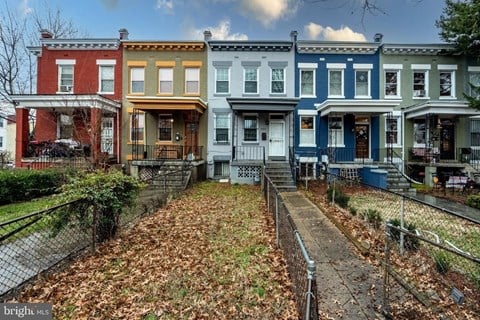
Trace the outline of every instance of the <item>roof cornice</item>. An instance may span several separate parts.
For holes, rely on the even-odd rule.
[[[297,53],[309,53],[340,54],[344,53],[355,54],[372,54],[376,53],[381,43],[357,42],[342,42],[320,41],[297,41]]]
[[[382,54],[391,54],[420,55],[432,55],[453,54],[457,54],[456,49],[454,45],[446,44],[382,44]]]
[[[178,42],[176,41],[168,42],[146,41],[124,41],[123,44],[126,50],[135,51],[203,51],[205,48],[205,42],[193,41]]]
[[[293,42],[289,41],[209,41],[208,44],[212,51],[242,51],[273,52],[286,52],[291,51],[293,46]]]
[[[120,39],[41,39],[42,46],[43,46],[50,50],[118,50],[120,43]]]

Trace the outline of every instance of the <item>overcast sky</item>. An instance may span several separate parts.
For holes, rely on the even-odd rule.
[[[285,40],[289,40],[290,31],[297,30],[300,40],[372,41],[375,33],[383,33],[385,43],[437,43],[441,41],[438,35],[439,31],[435,26],[435,21],[439,18],[444,6],[444,0],[372,0],[380,10],[362,15],[361,0],[80,0],[48,0],[49,7],[61,9],[63,17],[71,20],[83,31],[93,38],[110,38],[117,37],[119,28],[128,28],[131,40],[203,40],[203,31],[209,29],[212,33],[214,39]],[[19,14],[30,14],[45,2],[41,0],[7,0],[7,2],[16,3]]]

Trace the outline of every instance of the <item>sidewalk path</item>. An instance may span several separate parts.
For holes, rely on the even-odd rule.
[[[333,224],[322,212],[319,208],[299,192],[284,192],[281,196],[293,219],[311,257],[316,262],[316,278],[318,290],[319,319],[350,319],[360,320],[385,319],[381,313],[382,295],[382,274],[367,261],[362,260],[353,245]]]

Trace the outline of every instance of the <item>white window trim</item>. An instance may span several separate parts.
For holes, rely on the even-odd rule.
[[[317,146],[316,141],[316,113],[317,115],[316,111],[314,114],[300,114],[299,112],[299,125],[300,123],[299,130],[299,147],[315,147]],[[313,143],[306,144],[301,142],[301,136],[302,138],[301,131],[304,130],[312,130],[313,132]],[[301,123],[302,117],[312,117],[313,119],[313,129],[302,129],[301,127]]]
[[[112,59],[97,59],[96,62],[97,65],[106,65],[111,66],[116,65],[116,60]]]
[[[200,72],[200,68],[198,67],[185,67],[185,84],[184,91],[186,95],[196,95],[200,94],[200,79],[201,77]],[[187,89],[187,81],[189,81],[189,79],[187,79],[187,70],[195,70],[197,71],[196,75],[198,78],[197,80],[193,80],[198,82],[198,90],[195,92],[188,92]]]
[[[440,64],[439,67],[439,76],[441,72],[450,72],[451,74],[451,87],[450,96],[440,96],[440,92],[439,95],[439,100],[447,100],[456,99],[456,72],[455,70],[457,69],[440,69]],[[440,84],[439,82],[439,86],[440,88]]]
[[[273,95],[284,95],[286,92],[286,78],[287,80],[286,73],[286,68],[277,68],[271,67],[270,70],[270,94]],[[283,92],[273,92],[273,86],[272,84],[274,80],[272,78],[273,71],[274,69],[278,69],[283,70]]]
[[[402,99],[401,92],[401,69],[393,69],[387,68],[389,69],[384,69],[384,80],[383,95],[385,99]],[[397,73],[397,95],[386,95],[386,73],[388,72],[393,72]]]
[[[331,68],[333,69],[328,69],[328,98],[345,98],[344,91],[344,69]],[[339,95],[334,95],[330,93],[330,72],[332,71],[340,71],[341,73],[341,94]]]
[[[231,140],[230,138],[231,124],[231,114],[229,113],[214,113],[213,130],[214,131],[213,134],[214,137],[213,142],[215,144],[225,145],[230,144]],[[217,126],[216,119],[218,115],[227,115],[229,124],[227,128],[228,132],[227,137],[227,141],[219,141],[215,138],[217,138],[216,132]]]
[[[429,94],[429,70],[431,69],[426,69],[418,68],[416,69],[412,69],[412,88],[411,86],[412,92],[412,99],[419,100],[426,100],[430,99]],[[414,96],[414,92],[413,88],[414,84],[414,79],[413,74],[416,72],[424,72],[425,74],[425,85],[424,83],[425,96],[423,97],[418,97]]]
[[[74,92],[75,69],[75,67],[74,69],[75,61],[73,60],[68,60],[69,62],[73,61],[73,63],[57,63],[58,67],[57,68],[57,76],[58,80],[57,87],[57,94],[73,94]],[[71,85],[70,91],[63,91],[59,90],[61,87],[61,77],[62,73],[61,71],[64,66],[72,66],[72,87]]]
[[[174,90],[174,72],[173,67],[158,67],[158,94],[161,95],[172,95]],[[160,75],[160,71],[163,69],[167,69],[171,70],[172,74],[171,81],[172,83],[172,87],[171,91],[167,92],[162,92],[161,89],[161,85],[160,85],[162,81],[161,81],[162,79]]]
[[[145,67],[138,67],[134,66],[136,67],[130,67],[129,70],[129,93],[132,94],[144,94],[145,90]],[[142,69],[143,71],[143,91],[141,92],[133,92],[132,88],[133,80],[132,74],[134,69]]]
[[[98,64],[98,60],[97,59],[98,71],[98,92],[96,93],[101,94],[114,94],[115,86],[115,70],[114,65],[110,64]],[[112,81],[113,79],[113,91],[103,91],[101,90],[102,82],[102,78],[101,71],[102,67],[113,67],[113,73],[114,75]]]
[[[345,147],[344,140],[345,139],[344,135],[344,116],[342,115],[338,115],[340,116],[328,116],[331,117],[341,118],[341,121],[342,125],[341,129],[334,129],[326,128],[328,129],[327,138],[327,147]],[[337,143],[335,144],[330,144],[330,132],[333,130],[337,130],[341,131],[341,141],[337,141]],[[328,118],[327,122],[328,126],[330,122]]]
[[[354,98],[357,99],[371,99],[371,69],[358,68],[355,68],[355,90],[355,94]],[[359,95],[358,96],[357,91],[356,72],[361,71],[367,72],[368,83],[367,90],[368,90],[367,95]]]
[[[394,114],[390,119],[394,118],[395,119],[397,120],[397,143],[395,144],[388,144],[385,136],[385,148],[391,146],[395,148],[399,148],[402,147],[402,143],[401,138],[402,138],[401,129],[402,128],[401,123],[401,119],[402,121],[401,115],[396,115]],[[386,117],[384,122],[385,126],[385,135],[387,131],[387,120],[390,118]]]
[[[56,64],[59,65],[74,65],[76,64],[76,60],[74,59],[56,59]]]
[[[244,67],[243,72],[243,94],[248,95],[257,95],[259,92],[259,68],[257,67]],[[257,83],[256,88],[256,92],[245,92],[246,77],[246,73],[247,69],[255,69],[256,71],[256,81]]]
[[[299,70],[299,96],[303,98],[316,98],[316,69],[314,68],[303,68]],[[312,71],[313,73],[312,78],[313,76],[313,81],[312,86],[313,86],[311,95],[308,94],[302,95],[302,72],[304,71]]]
[[[214,93],[220,95],[226,95],[230,94],[231,76],[231,69],[230,67],[226,68],[216,67],[215,70],[215,78],[214,89]],[[217,73],[218,69],[227,69],[228,80],[228,87],[227,92],[217,92],[217,85],[216,85],[218,80]]]

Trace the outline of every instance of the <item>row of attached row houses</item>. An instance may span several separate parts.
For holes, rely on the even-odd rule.
[[[200,168],[199,172],[207,178],[229,179],[233,182],[252,183],[259,175],[263,164],[274,161],[289,161],[300,167],[305,175],[316,175],[319,164],[339,168],[389,162],[395,163],[415,179],[430,183],[435,175],[452,174],[456,171],[475,172],[480,141],[480,114],[468,106],[463,93],[471,93],[470,84],[480,85],[480,67],[473,59],[457,54],[453,46],[446,44],[386,44],[378,34],[373,42],[335,42],[299,40],[295,31],[287,41],[235,41],[213,40],[210,32],[206,30],[204,41],[150,41],[129,39],[127,30],[121,28],[119,39],[54,39],[48,31],[42,30],[40,47],[29,47],[30,51],[38,57],[36,95],[12,95],[16,110],[15,167],[34,167],[41,157],[63,156],[64,150],[51,148],[67,142],[72,150],[88,152],[95,161],[105,160],[125,166],[130,173],[142,176],[168,162],[190,161]],[[35,116],[34,131],[30,122],[33,109]]]

